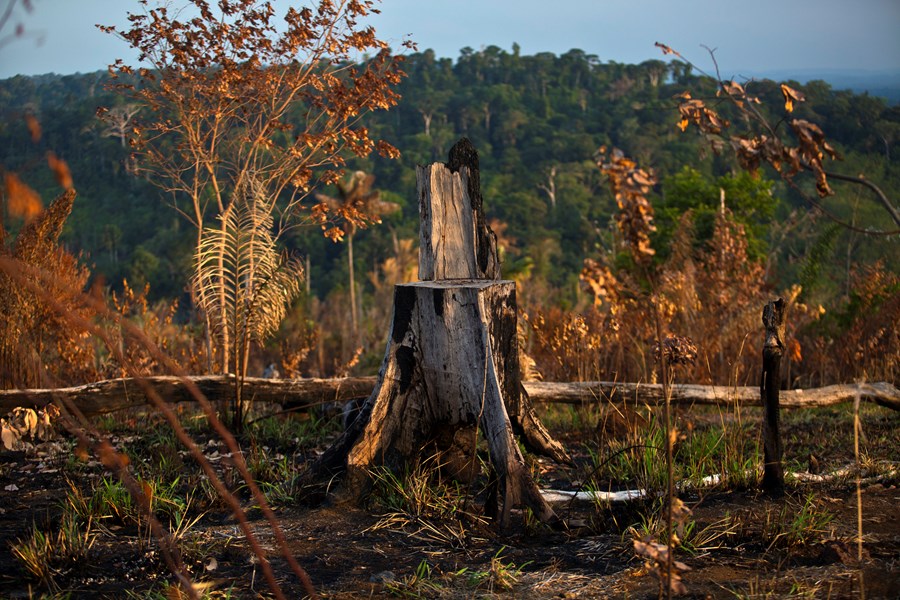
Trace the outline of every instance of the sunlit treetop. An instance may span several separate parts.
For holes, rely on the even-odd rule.
[[[271,2],[248,0],[190,0],[177,11],[170,4],[142,1],[142,13],[129,14],[130,29],[100,26],[138,50],[141,67],[128,66],[120,60],[109,67],[119,90],[148,108],[150,115],[135,122],[130,142],[145,169],[163,177],[170,191],[189,195],[194,205],[186,214],[197,226],[201,225],[207,203],[213,202],[221,215],[228,211],[230,194],[251,174],[275,197],[288,196],[283,216],[297,217],[301,201],[316,184],[337,182],[348,155],[367,156],[374,150],[384,157],[397,157],[400,153],[386,141],[372,139],[359,120],[366,112],[394,107],[400,98],[393,88],[403,79],[402,56],[396,56],[371,26],[361,26],[361,19],[377,11],[374,0],[319,1],[312,6],[288,9],[279,19]],[[319,203],[311,213],[330,236],[341,231],[329,223],[329,206]]]

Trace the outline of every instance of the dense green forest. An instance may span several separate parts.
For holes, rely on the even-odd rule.
[[[455,61],[427,51],[406,56],[399,107],[365,116],[372,137],[385,139],[402,151],[402,158],[354,160],[347,167],[373,173],[383,199],[399,204],[403,209],[356,236],[355,269],[367,303],[378,293],[378,268],[403,245],[398,241],[417,237],[418,209],[415,197],[415,165],[445,159],[450,146],[463,135],[469,137],[480,152],[485,205],[502,247],[505,273],[530,287],[540,306],[579,307],[590,303],[578,280],[586,258],[603,258],[606,264],[628,266],[613,220],[616,206],[593,157],[599,146],[616,147],[656,174],[659,183],[650,197],[656,211],[656,261],[664,262],[681,213],[694,210],[696,248],[710,239],[722,189],[726,204],[748,233],[748,256],[766,266],[761,285],[778,291],[800,283],[805,300],[827,303],[848,297],[852,273],[858,266],[881,262],[890,272],[900,265],[899,236],[867,235],[835,224],[814,210],[774,173],[751,175],[739,169],[730,154],[712,155],[697,132],[679,130],[675,95],[689,88],[695,97],[715,98],[716,82],[679,61],[650,61],[637,65],[610,63],[576,49],[560,56],[546,52],[524,57],[515,44],[510,52],[492,45],[478,51],[465,47]],[[126,101],[107,89],[108,74],[102,73],[17,77],[0,82],[0,164],[21,176],[48,201],[58,192],[52,175],[44,165],[44,154],[51,150],[68,162],[79,194],[62,237],[68,250],[81,255],[93,274],[118,290],[126,279],[134,289],[149,283],[152,299],[186,298],[195,232],[173,207],[178,201],[133,172],[124,134],[96,118],[97,107],[120,107]],[[824,81],[790,84],[806,96],[793,115],[820,125],[842,157],[828,169],[873,180],[895,201],[900,195],[900,108],[876,97],[833,89]],[[311,295],[322,300],[347,287],[346,245],[328,242],[313,225],[292,229],[282,237],[289,250],[309,260]],[[893,229],[889,217],[863,187],[834,182],[835,194],[821,202],[831,214],[859,228]],[[747,82],[775,123],[781,118],[782,100],[778,84],[770,81]],[[43,128],[40,142],[34,143],[23,116],[32,113]]]

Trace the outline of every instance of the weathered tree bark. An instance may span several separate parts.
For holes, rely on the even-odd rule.
[[[287,379],[246,378],[244,395],[255,404],[276,404],[286,411],[299,411],[329,403],[342,403],[352,399],[369,397],[378,381],[375,375],[334,379]],[[0,416],[18,406],[40,408],[58,398],[65,398],[79,408],[85,416],[90,417],[143,406],[150,404],[138,382],[133,378],[121,378],[72,387],[53,389],[0,390]],[[611,402],[656,405],[663,401],[662,385],[610,382],[552,382],[530,381],[521,383],[532,403],[590,404]],[[780,390],[779,408],[811,408],[828,406],[853,401],[858,394],[862,400],[900,411],[900,390],[886,382],[829,385],[821,388]],[[687,384],[674,384],[671,388],[672,404],[727,406],[736,403],[747,406],[759,406],[761,399],[759,387],[710,386]],[[169,376],[152,376],[145,379],[161,396],[174,403],[195,401],[181,378]],[[233,380],[226,375],[192,376],[188,377],[211,402],[233,394]]]
[[[423,281],[463,279],[478,279],[499,280],[501,275],[495,235],[486,224],[483,210],[477,152],[468,140],[464,138],[450,150],[449,164],[436,163],[417,167],[417,184],[420,213],[420,244],[419,279]]]
[[[439,163],[417,168],[418,196],[421,210],[419,282],[396,286],[388,344],[376,387],[364,404],[357,419],[309,471],[310,478],[345,470],[344,493],[348,499],[360,499],[368,487],[371,469],[382,465],[395,470],[417,457],[431,440],[456,438],[455,432],[463,432],[462,439],[472,441],[468,449],[463,448],[464,459],[475,465],[477,433],[483,434],[488,444],[494,487],[487,509],[506,527],[512,507],[527,506],[544,522],[556,521],[556,516],[531,477],[514,437],[519,432],[530,448],[562,461],[569,460],[564,450],[541,425],[521,384],[518,363],[515,282],[501,281],[495,236],[485,224],[479,187],[477,152],[465,138],[451,148],[449,165]]]
[[[763,309],[762,320],[765,330],[765,340],[763,350],[763,362],[761,378],[760,391],[765,410],[763,429],[764,459],[764,471],[761,485],[762,489],[770,493],[780,493],[784,486],[784,475],[782,465],[782,445],[779,429],[779,394],[781,382],[780,373],[780,366],[784,348],[784,300],[779,298],[767,303]]]

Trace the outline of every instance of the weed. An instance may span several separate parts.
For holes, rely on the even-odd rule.
[[[488,522],[484,517],[467,510],[468,499],[466,491],[457,483],[432,478],[437,471],[436,456],[415,465],[401,476],[386,468],[378,468],[372,474],[375,485],[371,498],[388,510],[370,530],[388,529],[405,531],[414,537],[457,547],[469,546],[470,536],[466,524],[484,525]]]
[[[277,483],[292,479],[295,474],[295,462],[291,457],[278,453],[273,454],[268,446],[259,446],[254,443],[246,460],[248,469],[256,482]]]
[[[263,481],[259,482],[259,486],[269,505],[273,507],[286,506],[295,502],[298,489],[296,483],[297,479],[294,477],[289,477],[281,482],[267,482]]]
[[[757,428],[743,425],[741,407],[736,405],[734,409],[734,421],[730,424],[721,416],[724,444],[722,448],[723,453],[720,459],[719,470],[726,484],[732,489],[748,489],[755,486],[758,481],[758,467],[760,463],[760,442]]]
[[[801,505],[789,499],[778,512],[771,510],[766,513],[763,528],[763,538],[768,544],[768,548],[779,547],[790,549],[810,545],[818,541],[823,537],[831,533],[828,527],[834,518],[833,514],[822,508],[816,500],[814,494],[810,492]]]
[[[412,575],[395,581],[386,582],[385,588],[392,595],[407,598],[417,598],[430,597],[448,593],[448,588],[456,587],[460,581],[466,587],[485,591],[491,594],[498,592],[508,592],[517,584],[523,570],[531,561],[518,565],[504,559],[503,554],[507,547],[502,547],[491,558],[489,563],[484,570],[475,570],[463,568],[451,573],[441,574],[438,568],[430,565],[425,559],[421,561]],[[462,595],[470,596],[471,592]],[[450,594],[455,597],[461,594]]]
[[[63,506],[64,514],[70,515],[80,523],[91,521],[111,521],[120,525],[133,525],[140,527],[146,520],[139,507],[121,482],[111,478],[102,478],[89,497],[82,493],[73,482],[68,482],[69,488]],[[159,517],[166,517],[172,534],[176,540],[182,538],[204,515],[191,515],[194,502],[192,493],[182,497],[178,492],[181,479],[177,478],[168,483],[157,480],[138,480],[151,504],[152,511]]]
[[[801,599],[806,598],[811,599],[817,597],[821,590],[819,584],[811,584],[794,581],[784,582],[777,578],[761,580],[758,576],[748,580],[746,588],[731,587],[726,589],[736,598],[740,600],[766,600],[778,598],[794,598]]]
[[[490,562],[490,569],[487,575],[486,582],[489,591],[500,590],[506,591],[511,589],[517,582],[523,568],[528,565],[530,561],[518,566],[511,562],[504,562],[502,553],[505,548],[501,548],[492,558]]]
[[[54,577],[85,559],[96,538],[92,530],[90,519],[82,526],[74,514],[64,513],[59,529],[55,532],[42,530],[33,524],[31,535],[12,544],[12,553],[29,574],[48,585],[54,585]]]
[[[118,524],[127,524],[138,519],[138,508],[130,494],[124,485],[116,479],[104,477],[100,480],[98,487],[94,489],[93,495],[88,505],[91,511],[100,519],[111,519]]]
[[[599,490],[607,488],[603,483],[608,482],[609,486],[624,485],[643,489],[649,494],[665,488],[667,477],[665,462],[660,457],[665,438],[665,433],[658,420],[652,417],[647,420],[644,429],[635,431],[627,440],[612,440],[608,445],[605,459],[598,451],[588,447],[588,452],[592,462],[591,476],[585,478],[592,489]]]
[[[443,589],[443,585],[435,578],[435,570],[430,566],[426,560],[422,560],[416,568],[415,572],[409,576],[398,580],[386,582],[385,587],[387,592],[395,596],[405,598],[422,598],[438,593]]]
[[[703,524],[693,519],[690,511],[685,512],[683,503],[675,498],[676,527],[673,533],[673,540],[677,547],[695,556],[724,547],[726,540],[735,536],[739,533],[739,528],[735,527],[734,519],[727,515],[722,518],[707,524]],[[666,543],[666,535],[665,516],[662,503],[659,503],[656,509],[647,516],[642,516],[640,524],[630,527],[626,532],[626,536],[639,540],[651,539]]]
[[[708,480],[707,478],[721,472],[717,463],[717,458],[725,444],[725,431],[712,428],[691,431],[676,448],[675,460],[681,467],[683,480],[695,486],[701,486]]]
[[[126,597],[135,600],[185,600],[190,597],[182,588],[176,585],[166,584],[159,589],[155,588],[144,592],[136,592],[130,589],[126,593]],[[200,600],[229,600],[235,597],[233,587],[226,590],[213,590],[214,584],[211,582],[193,582],[193,588]]]

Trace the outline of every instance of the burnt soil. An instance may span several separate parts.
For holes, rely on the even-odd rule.
[[[482,517],[483,481],[459,487],[459,511],[453,515],[394,511],[382,496],[361,507],[343,503],[332,493],[323,503],[275,502],[277,517],[292,552],[322,598],[418,597],[429,598],[656,598],[660,582],[634,550],[634,539],[651,530],[662,503],[656,499],[598,505],[583,500],[554,505],[566,526],[550,528],[519,512],[506,532]],[[853,473],[815,482],[790,481],[783,496],[771,498],[754,489],[723,485],[682,490],[679,495],[692,510],[693,531],[674,555],[690,569],[682,574],[688,598],[859,598],[861,580],[867,598],[900,598],[900,491],[896,469],[900,455],[900,413],[868,406],[863,417],[862,523],[864,535],[862,561],[858,561],[856,477]],[[21,451],[0,453],[0,598],[29,598],[60,591],[59,597],[86,598],[165,597],[161,591],[174,580],[160,557],[158,544],[138,521],[105,517],[93,525],[94,542],[86,556],[75,561],[57,560],[47,581],[33,578],[12,555],[11,544],[29,537],[34,528],[52,532],[57,527],[72,485],[88,496],[108,474],[98,462],[78,455],[74,442],[63,436]],[[195,581],[207,583],[207,597],[255,598],[272,596],[235,520],[215,498],[195,493],[191,514],[201,517],[181,538],[182,559]],[[787,471],[815,470],[808,456],[814,454],[819,472],[827,474],[854,462],[851,409],[842,406],[784,415],[783,430]],[[576,465],[564,468],[541,459],[529,459],[542,487],[573,490],[590,469],[587,448],[604,442],[593,414],[549,415],[547,423],[572,454]],[[153,435],[153,419],[132,416],[105,423],[114,443],[135,458],[132,466],[158,463],[167,452],[170,478],[179,477],[181,494],[198,490],[196,468],[182,451],[170,450]],[[279,554],[272,532],[245,490],[231,480],[235,492],[243,501],[254,532],[269,555],[278,581],[288,598],[303,598],[303,588]],[[253,439],[247,452],[286,458],[297,472],[334,438],[334,428],[326,428],[318,439],[286,441]],[[680,417],[692,430],[714,423],[722,415],[697,411]],[[193,435],[215,455],[218,448],[211,435],[198,429]],[[228,463],[215,456],[217,468],[229,482]],[[760,417],[751,410],[744,417],[749,423]]]

